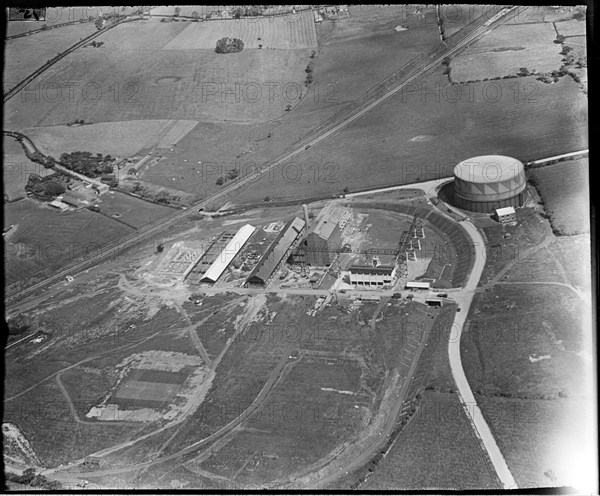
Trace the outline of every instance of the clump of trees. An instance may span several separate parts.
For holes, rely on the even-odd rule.
[[[227,170],[226,176],[220,176],[216,181],[216,185],[220,186],[227,182],[227,181],[236,179],[239,175],[239,171],[237,169],[233,169],[228,171]]]
[[[63,153],[60,157],[60,164],[71,170],[87,176],[88,177],[95,178],[108,173],[112,173],[113,169],[111,162],[117,160],[109,155],[104,157],[99,153],[94,156],[89,152],[76,151],[71,153]]]
[[[237,19],[246,16],[259,16],[263,14],[263,6],[240,6],[233,10],[233,17]]]
[[[61,176],[57,174],[52,174],[42,178],[39,174],[31,173],[25,186],[26,191],[43,200],[51,200],[62,194],[66,191],[65,185],[60,179]]]
[[[217,41],[216,48],[216,53],[233,53],[240,52],[244,49],[244,44],[242,40],[237,38],[232,38],[226,37]]]

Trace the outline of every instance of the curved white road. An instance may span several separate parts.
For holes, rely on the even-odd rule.
[[[485,242],[477,229],[470,221],[460,222],[473,242],[474,250],[474,264],[464,289],[452,295],[459,305],[460,311],[455,314],[452,330],[450,335],[448,351],[452,374],[458,389],[460,400],[471,424],[486,450],[497,474],[502,484],[505,489],[514,489],[518,487],[489,427],[476,401],[464,372],[461,360],[460,347],[460,339],[477,286],[485,264]]]

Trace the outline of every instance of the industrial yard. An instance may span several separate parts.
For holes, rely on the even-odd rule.
[[[593,333],[587,107],[586,9],[582,7],[292,5],[288,6],[169,6],[126,8],[9,10],[7,58],[14,75],[4,94],[6,321],[3,435],[6,490],[102,490],[495,490],[552,487],[595,493]],[[47,90],[58,79],[73,81],[77,90],[65,102],[50,98]],[[28,63],[17,48],[45,40],[49,44]],[[48,23],[34,30],[22,17],[34,14]],[[92,84],[101,89],[101,99],[78,94]]]

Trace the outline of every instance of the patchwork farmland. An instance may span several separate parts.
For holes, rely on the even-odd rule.
[[[157,148],[169,148],[174,145],[196,126],[197,122],[189,120],[132,120],[123,122],[102,122],[76,126],[61,125],[29,128],[24,130],[25,134],[30,137],[42,153],[58,158],[63,153],[70,153],[76,151],[86,151],[121,157],[131,157],[142,151]]]
[[[308,11],[289,17],[278,17],[251,19],[218,20],[202,23],[192,23],[183,31],[164,46],[162,50],[196,50],[201,49],[214,50],[217,40],[223,37],[240,38],[244,43],[244,49],[260,49],[266,50],[279,49],[298,49],[317,48],[317,41],[314,22],[312,14]]]
[[[531,72],[550,72],[561,67],[561,45],[553,43],[556,37],[556,32],[552,23],[537,23],[535,24],[518,24],[501,26],[453,59],[450,65],[451,69],[451,79],[455,82],[465,82],[486,80],[492,78],[517,75],[521,68],[525,67]]]
[[[544,84],[531,77],[451,86],[440,71],[435,71],[390,98],[389,103],[381,107],[376,114],[369,113],[344,128],[326,141],[313,146],[292,163],[262,177],[249,188],[238,193],[234,201],[242,203],[261,201],[268,195],[273,199],[288,200],[309,196],[339,194],[347,187],[350,191],[404,184],[451,176],[453,167],[463,159],[488,153],[491,148],[497,153],[516,157],[524,161],[587,148],[587,99],[572,79],[565,76],[553,85]],[[530,147],[530,140],[523,138],[536,128],[536,147]],[[415,136],[430,136],[429,141],[414,141]],[[556,113],[545,115],[548,108],[556,109]]]
[[[585,37],[586,33],[586,26],[585,19],[576,20],[576,19],[565,21],[555,23],[555,27],[558,33],[559,34],[566,37],[580,36]]]
[[[134,119],[191,119],[209,122],[220,116],[218,120],[251,123],[267,121],[283,114],[286,106],[281,90],[269,96],[269,84],[294,86],[286,95],[291,103],[300,98],[304,90],[305,68],[312,52],[311,48],[275,50],[246,49],[241,54],[216,54],[213,48],[220,36],[215,35],[212,48],[192,50],[184,43],[173,49],[168,48],[170,42],[176,40],[184,30],[205,29],[205,23],[160,23],[155,21],[121,24],[96,39],[105,43],[101,48],[84,48],[76,51],[50,68],[13,100],[36,101],[36,115],[16,116],[8,121],[9,126],[17,127],[29,117],[27,127],[63,125],[75,118],[90,122],[128,121]],[[279,29],[296,29],[302,31],[301,23],[285,23],[277,25]],[[103,70],[107,63],[114,67],[112,71]],[[312,27],[314,40],[314,23],[303,25]],[[69,90],[65,82],[73,85]],[[240,23],[253,23],[245,20]],[[118,46],[119,50],[110,49]]]
[[[72,25],[50,30],[33,35],[6,41],[6,55],[4,59],[4,91],[7,91],[44,64],[47,60],[51,59],[77,42],[82,38],[92,34],[97,30],[93,23],[85,23]],[[51,98],[55,98],[54,93]]]
[[[7,241],[6,252],[7,283],[12,284],[32,278],[42,278],[68,263],[92,253],[96,253],[109,242],[114,241],[134,231],[134,229],[116,221],[89,211],[69,212],[60,213],[44,205],[38,205],[32,200],[27,199],[5,206],[5,225],[16,224],[16,229]]]

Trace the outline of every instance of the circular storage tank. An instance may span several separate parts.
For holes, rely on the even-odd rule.
[[[485,155],[471,158],[461,162],[454,168],[454,197],[455,205],[463,209],[475,212],[493,213],[496,208],[511,207],[519,207],[523,205],[525,197],[526,184],[524,166],[519,160],[510,157],[498,155]]]

